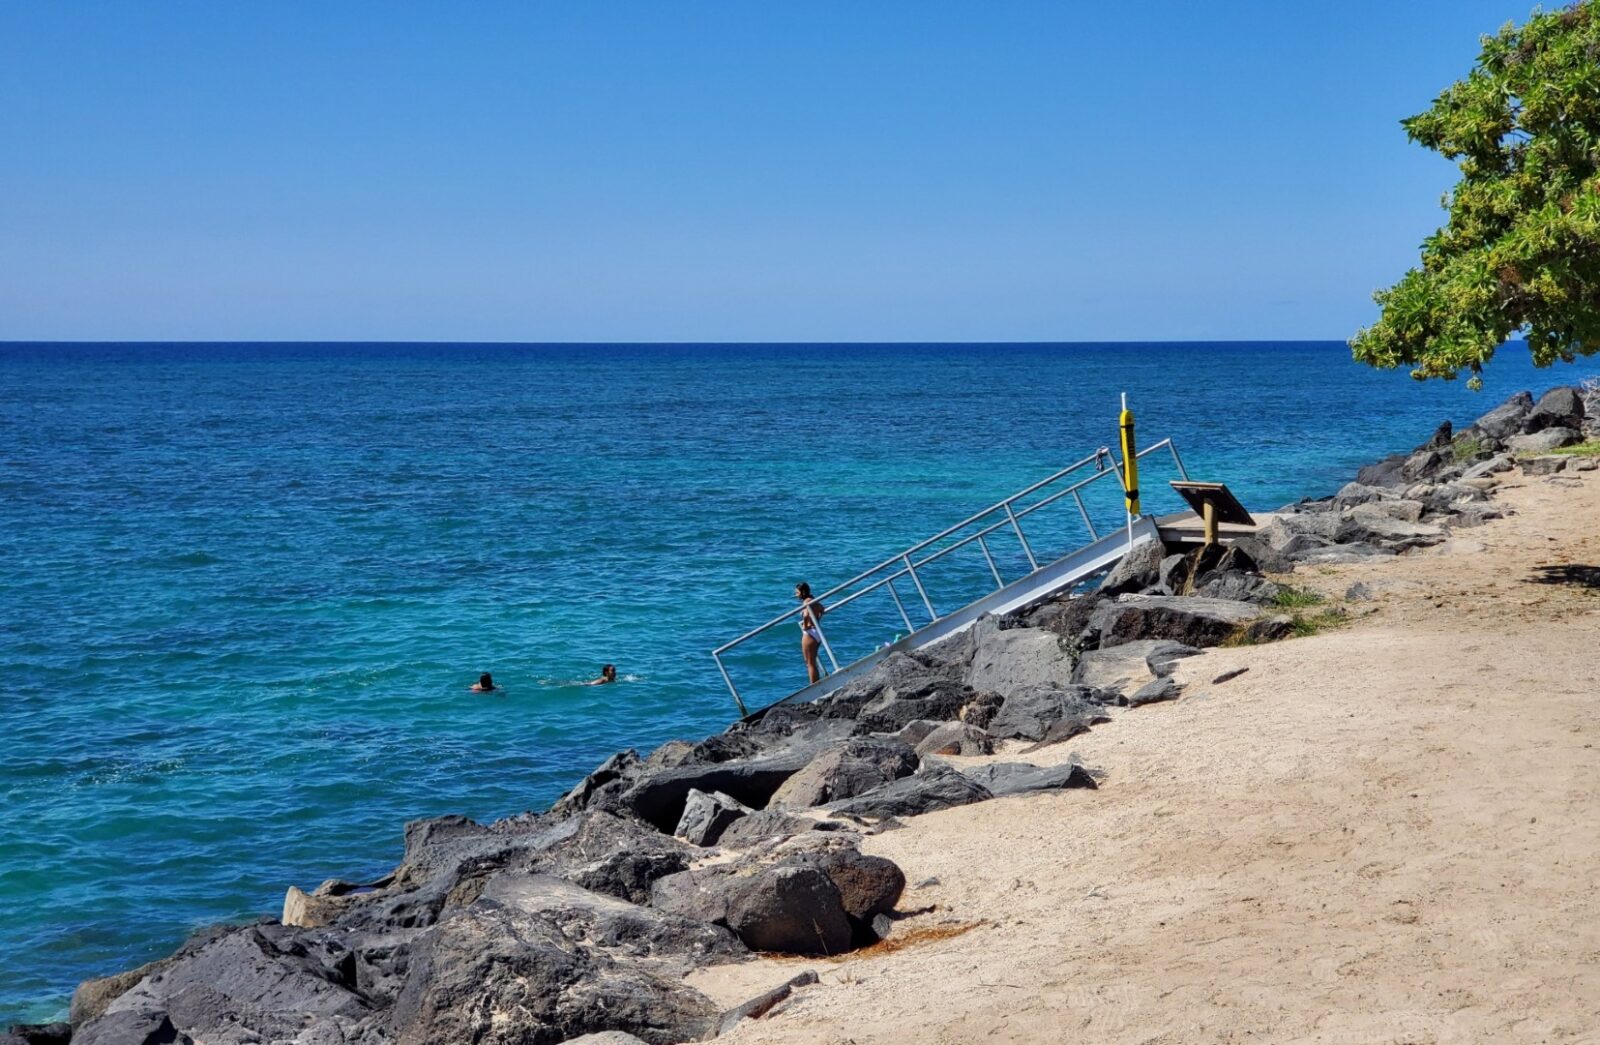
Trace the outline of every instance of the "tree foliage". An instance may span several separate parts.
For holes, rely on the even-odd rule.
[[[1462,178],[1443,202],[1449,221],[1423,243],[1420,267],[1409,270],[1395,286],[1375,293],[1381,318],[1350,341],[1355,358],[1378,367],[1411,366],[1414,378],[1453,378],[1466,369],[1477,388],[1479,370],[1512,334],[1524,333],[1537,366],[1600,351],[1600,60],[1600,0],[1585,0],[1560,11],[1535,10],[1523,27],[1507,24],[1497,35],[1482,37],[1480,57],[1467,78],[1450,86],[1427,111],[1401,122],[1411,139],[1457,162]]]

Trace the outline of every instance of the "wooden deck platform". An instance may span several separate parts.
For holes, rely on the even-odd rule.
[[[1190,510],[1157,517],[1156,522],[1160,539],[1169,546],[1199,546],[1203,541],[1203,524],[1199,515]],[[1273,512],[1251,513],[1256,525],[1251,526],[1227,524],[1219,524],[1218,531],[1219,540],[1223,543],[1228,543],[1236,537],[1253,535],[1277,515]]]

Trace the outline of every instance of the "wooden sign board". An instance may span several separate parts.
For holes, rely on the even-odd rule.
[[[1255,525],[1255,521],[1225,484],[1187,481],[1173,481],[1169,484],[1181,495],[1198,516],[1205,516],[1204,506],[1207,501],[1211,502],[1217,524]]]

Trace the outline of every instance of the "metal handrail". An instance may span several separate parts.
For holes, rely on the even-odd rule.
[[[930,625],[944,618],[934,608],[915,571],[977,540],[998,586],[1005,586],[984,538],[1001,528],[1013,528],[1033,573],[1040,568],[1021,526],[1021,520],[1036,511],[1067,496],[1073,497],[1092,540],[1099,538],[1080,493],[1087,486],[1109,475],[1121,475],[1121,467],[1104,445],[1091,454],[856,575],[815,597],[834,612],[886,585],[909,631],[916,631],[892,582],[908,575],[928,612]],[[798,616],[805,608],[797,606],[713,650],[712,655],[742,714],[746,714],[744,703],[721,658],[725,652]],[[1095,473],[1020,510],[1013,509],[1014,503],[1090,464],[1098,466]],[[915,562],[912,555],[996,512],[1005,512],[1005,517]],[[1162,449],[1169,450],[1180,477],[1187,478],[1187,472],[1175,446],[1169,437],[1136,452],[1136,460]],[[893,572],[835,602],[824,601],[895,564],[903,564]],[[840,666],[818,620],[816,625],[822,646],[836,673]]]

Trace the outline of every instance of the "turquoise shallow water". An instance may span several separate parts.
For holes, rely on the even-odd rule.
[[[52,1018],[76,982],[164,954],[197,925],[277,911],[285,886],[383,872],[398,858],[403,820],[454,811],[485,819],[542,807],[612,750],[721,729],[734,709],[706,651],[789,606],[795,579],[824,587],[1115,438],[1117,392],[1130,392],[1144,441],[1174,436],[1196,478],[1224,478],[1255,508],[1331,491],[1360,463],[1421,441],[1440,419],[1470,420],[1514,390],[1575,381],[1596,367],[1536,372],[1508,348],[1480,394],[1357,367],[1339,343],[1001,346],[0,346],[0,713],[8,739],[0,753],[0,1020]],[[738,664],[741,683],[774,697],[804,681],[788,629]],[[627,680],[608,688],[570,686],[613,660]],[[474,697],[464,687],[487,669],[506,687],[502,696]],[[1160,510],[1168,472],[1154,465],[1143,484]],[[965,576],[954,567],[938,595],[955,600]],[[1115,523],[1115,498],[1094,503]]]

